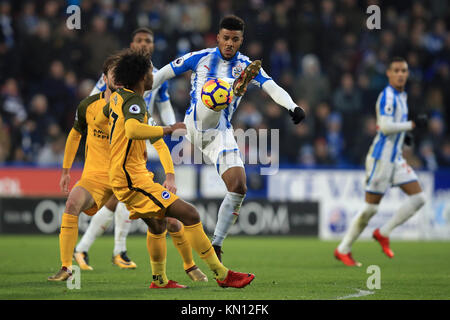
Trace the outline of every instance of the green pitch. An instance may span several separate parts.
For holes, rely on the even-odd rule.
[[[59,270],[58,236],[28,236],[0,235],[0,299],[101,299],[216,300],[260,300],[347,299],[450,299],[450,242],[406,242],[394,241],[391,246],[397,256],[390,260],[382,254],[380,247],[374,241],[356,242],[353,251],[354,257],[363,263],[362,268],[348,268],[333,258],[336,242],[325,242],[309,238],[283,237],[229,237],[225,243],[223,259],[227,266],[238,271],[255,273],[256,277],[250,286],[243,289],[219,288],[205,264],[194,254],[197,263],[210,279],[208,283],[194,283],[185,275],[180,258],[169,238],[167,269],[169,278],[191,287],[187,289],[169,290],[148,290],[151,276],[145,236],[130,236],[127,242],[128,254],[138,265],[137,270],[122,270],[111,264],[113,237],[109,235],[101,237],[95,242],[89,253],[94,271],[81,271],[81,289],[68,289],[65,283],[49,283],[46,278]],[[367,289],[367,280],[371,275],[366,272],[369,265],[378,265],[381,273],[381,289]]]

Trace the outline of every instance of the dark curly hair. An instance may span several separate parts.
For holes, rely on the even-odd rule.
[[[125,49],[118,53],[118,60],[116,63],[114,71],[115,82],[126,88],[134,88],[138,82],[142,80],[152,66],[150,59],[150,55],[145,53],[141,51],[137,51],[129,49]]]
[[[220,20],[219,26],[219,30],[223,28],[229,30],[236,30],[244,32],[245,24],[243,20],[239,17],[235,15],[228,15],[224,17]]]

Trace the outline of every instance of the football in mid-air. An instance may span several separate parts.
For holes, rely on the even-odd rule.
[[[220,111],[224,109],[228,106],[231,101],[233,97],[233,91],[231,85],[227,82],[221,79],[209,79],[202,87],[201,98],[204,105],[211,109],[215,111]]]

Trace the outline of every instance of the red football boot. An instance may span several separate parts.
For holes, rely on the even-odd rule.
[[[393,258],[394,254],[392,250],[390,248],[390,244],[389,237],[382,236],[378,228],[373,233],[373,238],[377,241],[378,241],[381,246],[383,251],[389,258]]]
[[[180,288],[188,288],[187,286],[179,284],[175,281],[169,280],[167,284],[164,286],[159,286],[157,285],[152,282],[150,286],[148,287],[151,289],[163,289]]]
[[[250,284],[255,277],[255,275],[249,273],[245,273],[235,272],[231,270],[229,270],[225,279],[221,281],[217,279],[216,280],[219,286],[224,288],[227,287],[242,288]]]
[[[345,254],[339,252],[337,248],[336,248],[334,252],[334,254],[335,258],[343,262],[345,265],[350,266],[354,266],[361,267],[362,265],[361,263],[354,260],[351,253]]]

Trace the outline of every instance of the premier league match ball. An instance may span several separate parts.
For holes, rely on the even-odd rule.
[[[228,106],[231,101],[233,97],[233,91],[231,85],[227,82],[221,79],[211,79],[206,82],[202,87],[201,98],[204,105],[211,109],[215,111],[220,111],[224,109]]]

